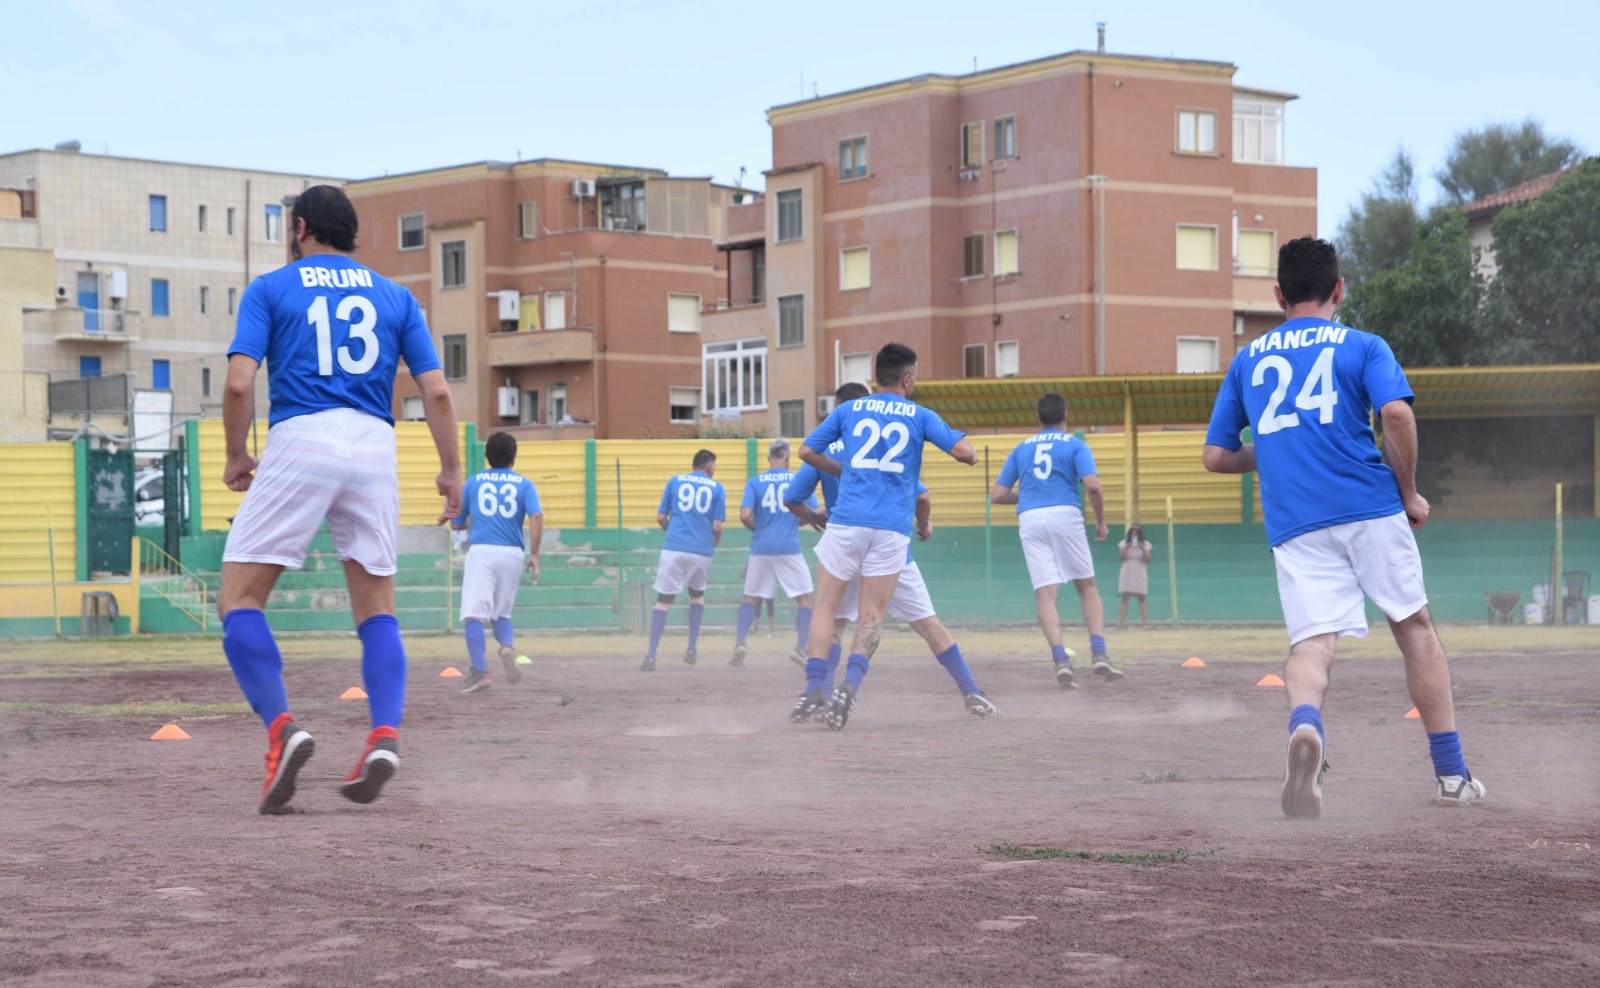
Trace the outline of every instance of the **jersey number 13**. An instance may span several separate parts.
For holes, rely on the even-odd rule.
[[[351,375],[365,374],[375,366],[379,355],[379,341],[374,331],[377,321],[376,309],[370,300],[358,295],[343,297],[332,316],[348,325],[348,340],[361,342],[360,357],[353,356],[351,342],[347,342],[337,349],[338,364],[342,370]],[[319,295],[307,310],[307,319],[316,329],[319,376],[331,376],[333,372],[334,354],[328,296]]]

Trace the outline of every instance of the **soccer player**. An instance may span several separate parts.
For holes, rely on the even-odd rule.
[[[241,301],[223,400],[226,458],[223,480],[231,490],[246,493],[226,542],[218,601],[226,657],[248,702],[268,728],[267,776],[258,808],[262,814],[288,813],[297,773],[313,752],[314,740],[289,714],[280,653],[262,610],[282,570],[301,567],[311,540],[325,519],[345,571],[356,629],[362,644],[362,668],[372,727],[357,764],[343,784],[342,795],[356,803],[371,803],[398,768],[398,733],[404,702],[406,659],[394,613],[399,501],[392,409],[393,380],[401,357],[417,382],[441,467],[435,484],[445,503],[440,525],[459,511],[461,484],[456,419],[451,396],[419,305],[408,290],[360,265],[350,256],[356,247],[358,216],[343,190],[323,184],[301,192],[291,209],[291,264],[253,280]],[[270,403],[268,442],[260,463],[247,452],[257,369],[266,362]]]
[[[778,438],[769,443],[769,469],[748,480],[740,507],[740,522],[753,533],[745,579],[744,596],[738,612],[736,645],[730,665],[742,666],[748,653],[747,634],[758,618],[758,610],[763,600],[772,600],[778,584],[797,605],[797,645],[793,651],[803,663],[809,639],[814,587],[799,541],[799,520],[785,508],[785,492],[796,476],[789,468],[792,447],[786,439]],[[809,503],[816,506],[814,494]]]
[[[1090,639],[1092,671],[1111,682],[1124,674],[1111,663],[1104,636],[1104,611],[1094,574],[1078,489],[1080,480],[1096,515],[1096,542],[1107,539],[1102,488],[1089,446],[1064,430],[1068,404],[1062,395],[1047,392],[1038,402],[1039,431],[1011,451],[990,494],[992,503],[1017,505],[1020,539],[1035,592],[1037,621],[1050,647],[1057,683],[1063,689],[1077,688],[1070,653],[1063,644],[1057,605],[1059,585],[1071,581],[1078,593]]]
[[[1237,353],[1220,387],[1205,440],[1202,463],[1213,473],[1260,473],[1265,522],[1291,647],[1284,674],[1290,711],[1288,754],[1280,805],[1289,818],[1315,818],[1321,814],[1325,737],[1320,715],[1339,636],[1366,636],[1364,593],[1383,611],[1405,660],[1407,686],[1428,734],[1438,806],[1463,806],[1485,798],[1485,787],[1466,768],[1455,723],[1448,661],[1430,617],[1414,530],[1426,524],[1431,506],[1416,489],[1417,434],[1410,385],[1384,339],[1333,321],[1344,291],[1334,246],[1308,235],[1281,246],[1275,295],[1288,320]],[[1375,443],[1370,409],[1381,417],[1387,463]],[[1241,443],[1241,430],[1251,427],[1255,443]]]
[[[818,546],[817,596],[807,663],[807,703],[813,710],[828,703],[827,725],[836,731],[844,728],[881,632],[881,622],[905,564],[915,506],[924,443],[929,441],[962,463],[975,464],[978,456],[962,433],[952,429],[935,413],[909,400],[918,372],[916,352],[901,344],[889,343],[875,356],[875,376],[880,393],[841,404],[808,436],[800,452],[802,461],[823,472],[841,471],[837,504],[829,504],[830,522]],[[861,578],[860,614],[845,679],[828,697],[822,690],[832,626],[849,583]],[[837,463],[827,455],[826,449],[841,438],[845,444]]]
[[[463,625],[472,671],[460,689],[464,692],[478,692],[491,687],[486,662],[485,620],[490,622],[508,682],[516,684],[522,676],[516,662],[511,615],[524,562],[523,526],[528,523],[526,567],[535,583],[539,577],[539,556],[544,518],[534,483],[512,470],[519,449],[515,437],[503,431],[491,434],[484,447],[489,469],[474,475],[464,486],[461,513],[451,521],[454,529],[470,528],[470,545],[464,566],[460,618]]]
[[[652,613],[648,652],[640,667],[641,671],[654,671],[657,651],[671,605],[679,592],[687,589],[689,597],[688,613],[689,639],[683,662],[695,665],[697,640],[704,612],[703,600],[711,558],[722,534],[725,512],[726,493],[722,483],[713,480],[717,458],[711,451],[702,449],[693,458],[693,472],[674,476],[665,486],[658,510],[657,522],[668,533],[660,556],[655,589],[659,597]]]

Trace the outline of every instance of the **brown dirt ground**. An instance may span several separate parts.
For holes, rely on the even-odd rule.
[[[730,669],[714,636],[691,670],[664,647],[660,672],[641,675],[632,639],[529,640],[537,664],[522,684],[464,696],[435,674],[460,648],[453,639],[415,638],[401,771],[378,804],[359,808],[335,793],[366,731],[364,704],[335,699],[360,678],[348,639],[297,640],[287,676],[298,717],[319,741],[289,818],[255,815],[264,734],[252,714],[54,706],[166,702],[234,704],[239,697],[215,644],[134,643],[103,654],[81,645],[0,649],[0,977],[4,986],[489,985],[515,981],[629,986],[814,985],[1600,985],[1600,637],[1573,638],[1568,649],[1517,655],[1514,629],[1496,654],[1457,656],[1454,666],[1466,752],[1491,799],[1470,811],[1432,807],[1430,764],[1391,643],[1337,666],[1328,711],[1331,768],[1321,822],[1288,823],[1277,809],[1285,731],[1282,691],[1252,685],[1275,666],[1215,654],[1202,672],[1176,668],[1188,650],[1173,631],[1128,653],[1126,680],[1058,692],[1029,634],[963,636],[980,681],[1006,716],[988,724],[968,719],[947,677],[908,634],[891,634],[843,733],[785,721],[800,680],[779,642],[758,637],[749,668]],[[1213,851],[1176,864],[1009,860],[980,850],[998,842],[1109,853]],[[144,739],[166,719],[178,719],[195,740],[154,744]],[[1140,774],[1171,771],[1187,781],[1141,783]],[[1193,631],[1188,646],[1229,640]]]

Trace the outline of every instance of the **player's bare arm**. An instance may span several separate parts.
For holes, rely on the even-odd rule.
[[[1096,523],[1096,541],[1104,542],[1108,536],[1108,527],[1104,519],[1104,503],[1103,488],[1098,475],[1090,474],[1081,478],[1093,511]]]
[[[1210,472],[1228,474],[1242,474],[1256,471],[1253,444],[1243,444],[1239,450],[1229,450],[1223,447],[1208,444],[1203,448],[1202,462],[1206,470]]]
[[[1015,489],[996,483],[992,488],[990,497],[993,504],[998,505],[1014,505],[1018,503],[1019,495]]]
[[[756,522],[753,509],[744,507],[740,507],[740,520],[742,525],[749,530],[754,531],[756,527]]]
[[[713,537],[713,546],[719,545],[723,532],[724,523],[722,521],[712,520],[711,526]]]
[[[820,472],[831,476],[838,477],[842,475],[842,465],[830,457],[824,452],[817,452],[803,445],[800,449],[800,459]]]
[[[931,521],[931,498],[927,492],[923,492],[918,495],[915,508],[915,523],[917,535],[920,541],[928,541],[931,537],[933,529]]]
[[[785,502],[785,507],[800,520],[802,524],[808,525],[819,531],[825,530],[827,521],[826,510],[814,509],[802,502]]]
[[[457,418],[453,402],[453,396],[442,370],[434,369],[415,376],[415,380],[420,390],[426,420],[440,459],[441,469],[436,482],[438,492],[445,502],[438,524],[444,525],[460,513],[462,484]]]
[[[976,451],[967,438],[962,438],[951,448],[949,455],[958,461],[967,465],[976,465],[978,458]]]
[[[226,449],[226,459],[223,481],[228,488],[237,492],[248,491],[258,461],[249,455],[246,444],[254,414],[254,383],[259,363],[251,357],[238,353],[230,354],[223,399],[223,414]]]
[[[667,530],[669,522],[669,516],[667,513],[659,512],[656,517],[658,526],[663,530]]]
[[[1396,478],[1404,509],[1413,528],[1421,528],[1427,522],[1430,511],[1430,503],[1416,490],[1415,477],[1418,445],[1415,415],[1410,403],[1401,399],[1391,401],[1382,406],[1379,413],[1383,428],[1385,457]]]
[[[529,542],[528,546],[529,558],[526,567],[531,573],[531,582],[537,583],[540,576],[540,564],[539,559],[544,523],[544,516],[540,513],[533,513],[528,515],[529,535]]]

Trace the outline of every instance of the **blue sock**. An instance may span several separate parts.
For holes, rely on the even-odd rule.
[[[223,646],[227,660],[247,701],[269,729],[276,717],[289,710],[282,675],[282,657],[262,611],[255,609],[233,609],[223,620],[224,633]]]
[[[654,658],[667,621],[668,612],[658,608],[652,610],[651,624],[649,636],[649,649],[647,654],[648,658]]]
[[[691,652],[695,650],[705,610],[704,605],[699,603],[691,603],[688,608],[689,637],[688,648]]]
[[[464,624],[465,638],[472,668],[477,672],[487,672],[486,657],[486,639],[484,627],[482,621],[478,619],[469,619]]]
[[[977,685],[962,655],[958,644],[953,643],[948,649],[937,655],[937,659],[955,681],[958,688],[962,694],[979,693]]]
[[[806,675],[807,679],[806,692],[810,693],[817,690],[831,689],[831,672],[823,659],[809,658],[806,665]]]
[[[1325,739],[1325,735],[1319,708],[1309,704],[1302,704],[1292,709],[1289,722],[1289,730],[1291,734],[1302,724],[1310,724],[1315,727],[1320,738]]]
[[[406,657],[395,615],[380,614],[367,619],[357,629],[363,648],[362,671],[364,684],[368,695],[372,727],[399,727],[403,714],[407,668]]]
[[[813,611],[812,607],[798,607],[796,619],[797,637],[797,649],[803,652],[808,651],[809,639]]]
[[[869,667],[869,659],[864,655],[857,653],[852,653],[848,661],[845,681],[858,691]]]
[[[1106,642],[1104,636],[1090,634],[1091,653],[1106,653]]]
[[[493,633],[497,643],[510,647],[514,645],[514,631],[510,617],[494,619],[493,626]]]
[[[745,644],[747,635],[757,616],[756,605],[748,603],[741,603],[738,610],[737,623],[736,642],[741,645]]]
[[[1470,774],[1466,768],[1462,754],[1458,731],[1428,733],[1430,752],[1434,765],[1436,776],[1460,776],[1470,778]]]
[[[1056,663],[1070,663],[1070,658],[1064,645],[1057,645],[1052,647],[1052,661]]]
[[[838,643],[832,643],[826,661],[826,672],[827,686],[831,691],[836,675],[837,669],[842,659],[842,646]]]

